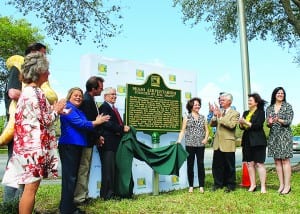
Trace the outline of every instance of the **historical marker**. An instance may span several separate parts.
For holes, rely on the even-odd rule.
[[[181,127],[182,119],[181,96],[181,91],[179,90],[171,89],[166,86],[163,79],[160,75],[156,74],[151,74],[143,85],[127,84],[126,115],[126,124],[134,126],[136,130],[145,131],[153,131],[174,132],[180,131]]]

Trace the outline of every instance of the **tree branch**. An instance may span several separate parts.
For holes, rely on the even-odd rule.
[[[292,0],[295,5],[300,9],[300,1],[298,0]]]
[[[296,17],[293,12],[290,2],[290,0],[280,0],[281,3],[288,17],[288,22],[293,26],[294,26],[295,31],[299,37],[300,35],[300,22]],[[292,1],[297,1],[295,0],[294,0]]]

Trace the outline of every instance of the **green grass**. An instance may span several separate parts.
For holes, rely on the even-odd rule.
[[[206,174],[206,193],[201,194],[195,189],[193,193],[188,193],[187,189],[178,190],[160,193],[157,197],[150,194],[135,195],[133,199],[126,199],[118,201],[114,200],[110,201],[104,201],[100,199],[94,199],[90,205],[80,207],[89,214],[108,213],[169,213],[244,213],[299,213],[300,207],[299,199],[300,197],[300,172],[294,172],[292,176],[292,192],[288,195],[281,196],[277,193],[278,185],[277,175],[274,169],[269,169],[267,175],[267,194],[261,194],[259,190],[253,193],[247,192],[247,188],[238,187],[236,191],[231,193],[225,193],[221,190],[214,192],[210,191],[213,179],[211,174]],[[58,208],[60,197],[60,185],[42,185],[39,189],[36,199],[35,209],[41,213],[47,214],[54,213],[59,213]],[[238,184],[241,180],[241,171],[237,171],[237,178]],[[0,195],[2,197],[2,189]]]
[[[7,154],[7,147],[5,146],[1,147],[0,148],[0,154]]]

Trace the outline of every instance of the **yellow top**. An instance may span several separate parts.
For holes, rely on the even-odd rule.
[[[249,112],[245,119],[247,122],[250,122],[251,119],[255,111],[256,110],[252,111],[249,111]],[[245,124],[246,125],[244,125],[247,130],[249,128],[249,126]]]
[[[10,57],[9,57],[6,62],[6,65],[8,69],[9,71],[13,65],[14,66],[17,67],[20,72],[21,72],[21,67],[24,62],[24,57],[19,55],[14,55]]]

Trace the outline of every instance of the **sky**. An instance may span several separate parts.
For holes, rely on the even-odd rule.
[[[96,54],[111,58],[127,60],[158,65],[171,68],[197,72],[198,77],[197,84],[198,95],[202,100],[202,108],[199,112],[206,115],[208,111],[208,102],[215,102],[219,92],[224,91],[233,93],[233,104],[240,113],[244,111],[243,97],[242,74],[239,39],[235,42],[229,40],[217,45],[212,32],[207,29],[209,25],[202,23],[192,28],[182,22],[182,14],[179,8],[172,7],[172,0],[141,0],[137,1],[131,0],[122,1],[123,30],[121,34],[107,41],[108,48],[101,50],[96,47],[90,39],[83,41],[81,46],[72,41],[55,44],[51,37],[46,37],[46,43],[50,45],[52,51],[48,56],[50,63],[50,83],[60,98],[65,97],[69,88],[82,85],[80,77],[80,56],[87,54]],[[288,102],[293,106],[294,114],[293,124],[300,124],[300,100],[297,95],[299,89],[300,69],[299,65],[293,63],[294,51],[282,48],[270,40],[266,41],[257,40],[248,42],[251,92],[258,92],[266,101],[270,102],[272,90],[280,85],[285,88]],[[7,5],[5,0],[0,2],[0,16],[11,16],[16,19],[24,17],[12,7]],[[36,19],[33,13],[24,18],[35,26],[43,29],[41,21]],[[4,105],[0,109],[0,113],[4,114]]]

